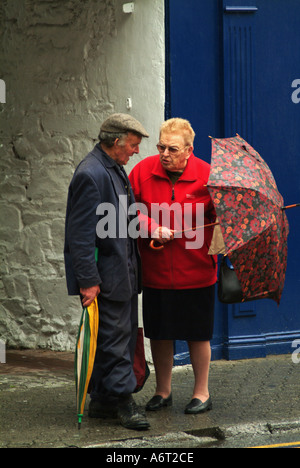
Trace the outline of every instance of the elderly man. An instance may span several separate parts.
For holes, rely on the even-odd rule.
[[[99,136],[99,142],[78,166],[70,183],[67,206],[65,238],[65,262],[68,291],[70,295],[80,295],[84,306],[89,306],[96,297],[98,298],[100,320],[97,349],[92,379],[91,401],[89,407],[89,417],[103,417],[118,416],[122,425],[130,429],[147,429],[150,425],[144,415],[140,413],[132,397],[136,384],[136,379],[133,369],[133,363],[138,327],[139,257],[135,240],[124,234],[124,213],[128,212],[124,206],[124,199],[130,206],[134,201],[134,196],[123,166],[127,164],[131,156],[138,153],[142,137],[150,137],[142,125],[134,118],[125,114],[113,114],[102,125]],[[114,207],[115,219],[110,220],[116,228],[113,235],[111,231],[96,230],[97,226],[103,220],[105,210],[100,207]],[[96,246],[99,254],[97,263],[94,256]],[[125,214],[125,222],[130,223],[130,216]],[[123,228],[119,230],[121,222]]]

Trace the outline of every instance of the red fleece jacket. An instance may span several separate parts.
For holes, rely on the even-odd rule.
[[[217,257],[208,255],[208,250],[212,239],[213,228],[206,228],[202,230],[203,236],[203,244],[199,230],[195,238],[195,232],[186,233],[165,244],[163,250],[155,251],[149,247],[152,232],[159,226],[166,225],[171,229],[179,230],[212,223],[215,219],[215,211],[206,185],[209,177],[210,165],[192,155],[182,175],[173,185],[161,163],[158,155],[144,159],[134,167],[129,177],[137,202],[145,205],[146,211],[140,210],[141,237],[139,243],[142,262],[143,286],[161,289],[185,289],[205,287],[215,284],[217,280]],[[204,220],[201,216],[201,210],[204,214]]]

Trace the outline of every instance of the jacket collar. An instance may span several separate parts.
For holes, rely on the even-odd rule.
[[[117,183],[119,176],[117,176],[116,169],[118,173],[120,171],[119,170],[117,162],[110,157],[101,147],[98,143],[90,153],[92,155],[104,166],[105,166],[111,178],[116,195],[118,196],[119,194]],[[134,200],[134,195],[131,187],[130,185],[130,190],[131,200],[135,201]]]
[[[99,143],[98,143],[91,152],[92,155],[94,156],[103,164],[108,168],[112,168],[118,164],[109,156],[105,152],[101,147]]]
[[[197,180],[195,163],[196,162],[196,158],[193,153],[188,160],[188,162],[186,167],[183,173],[180,178],[180,180],[189,181],[195,181]],[[163,167],[160,161],[159,155],[157,155],[155,163],[152,170],[152,174],[161,178],[164,178],[170,180],[165,169]]]

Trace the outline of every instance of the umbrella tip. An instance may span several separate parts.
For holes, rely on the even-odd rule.
[[[81,429],[82,415],[78,415],[78,430],[80,430]]]

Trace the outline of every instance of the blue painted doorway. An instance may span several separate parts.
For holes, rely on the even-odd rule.
[[[210,163],[211,144],[208,135],[219,137],[230,137],[238,133],[252,145],[269,164],[286,205],[300,202],[300,63],[299,59],[300,41],[300,0],[175,0],[166,0],[166,118],[175,117],[188,118],[196,132],[195,155]],[[212,359],[237,359],[263,357],[269,354],[293,353],[295,340],[300,338],[300,250],[298,241],[300,230],[300,208],[287,211],[290,227],[288,243],[288,264],[284,292],[279,308],[272,300],[264,300],[243,304],[226,306],[217,301],[216,308],[214,338],[212,342]],[[175,364],[189,363],[189,358],[186,343],[176,341]]]

